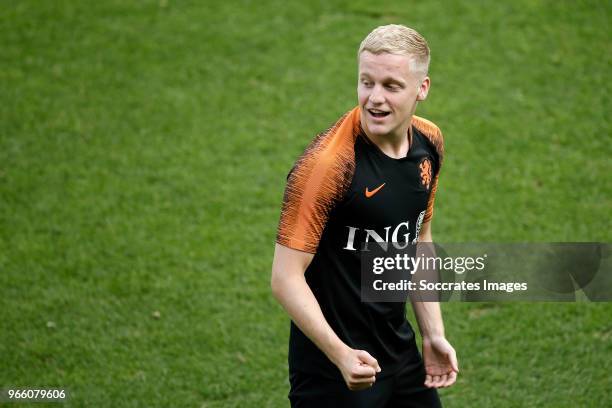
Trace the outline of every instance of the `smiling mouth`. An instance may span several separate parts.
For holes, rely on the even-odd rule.
[[[368,113],[372,116],[376,118],[383,118],[389,115],[390,113],[391,112],[375,109],[367,109]]]

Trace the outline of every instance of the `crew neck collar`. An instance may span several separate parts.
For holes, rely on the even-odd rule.
[[[414,135],[415,133],[414,126],[411,119],[411,123],[408,129],[407,136],[409,145],[406,155],[398,158],[392,157],[383,152],[381,148],[368,136],[363,128],[359,122],[359,134],[363,137],[367,144],[371,145],[376,152],[380,155],[389,160],[400,161],[407,159],[409,155],[413,149],[414,143]]]

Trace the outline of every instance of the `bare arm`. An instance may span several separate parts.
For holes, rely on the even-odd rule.
[[[365,351],[352,349],[339,338],[325,319],[317,300],[307,283],[304,274],[314,255],[276,244],[271,279],[271,286],[273,294],[299,328],[340,370],[349,388],[355,390],[369,387],[375,380],[375,374],[381,370],[376,360]]]
[[[411,298],[414,313],[417,320],[423,341],[423,355],[426,371],[426,378],[425,385],[429,387],[447,387],[453,384],[456,380],[458,369],[458,365],[455,350],[445,338],[444,326],[439,302],[428,302],[418,301]],[[418,242],[432,242],[431,227],[431,221],[423,224]]]

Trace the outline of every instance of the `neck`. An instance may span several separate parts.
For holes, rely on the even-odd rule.
[[[383,135],[379,134],[372,134],[362,121],[362,127],[368,139],[372,142],[386,155],[393,158],[402,158],[406,156],[412,143],[412,117],[411,115],[407,128],[398,129],[398,132],[395,132]]]

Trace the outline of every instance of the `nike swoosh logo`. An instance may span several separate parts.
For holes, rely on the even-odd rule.
[[[365,193],[366,198],[370,198],[373,196],[380,190],[384,187],[386,183],[384,183],[372,191],[367,190],[369,189],[366,186]]]

